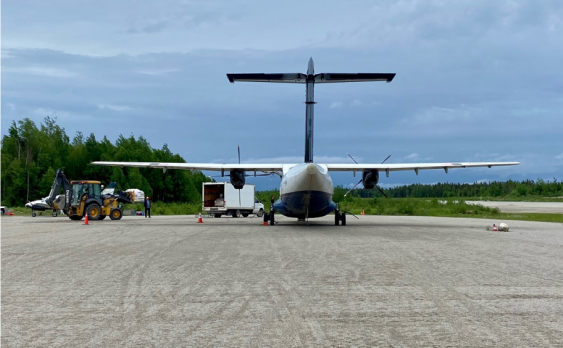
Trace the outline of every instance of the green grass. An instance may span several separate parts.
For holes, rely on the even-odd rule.
[[[492,208],[479,205],[471,205],[462,200],[452,200],[446,201],[435,199],[393,198],[389,199],[379,198],[360,199],[356,198],[349,199],[347,198],[340,204],[341,210],[348,211],[358,215],[364,210],[366,215],[394,215],[448,217],[454,217],[494,219],[518,220],[552,222],[563,222],[563,214],[529,213],[501,213],[498,208]]]
[[[155,202],[151,202],[151,215],[185,215],[198,214],[202,209],[202,203],[187,204],[189,203],[171,203]],[[123,209],[131,209],[140,211],[144,212],[144,207],[143,203],[137,203],[135,204],[128,204],[124,205]]]
[[[440,217],[456,217],[490,219],[519,220],[545,222],[556,222],[563,223],[563,214],[531,213],[503,213],[497,208],[486,207],[479,205],[471,205],[462,200],[452,198],[448,200],[409,198],[357,198],[347,197],[340,204],[340,209],[358,215],[364,210],[367,215],[429,216]],[[196,214],[201,211],[201,204],[152,202],[151,215],[187,215]],[[9,208],[18,215],[31,215],[30,209],[23,207]],[[145,211],[142,203],[124,205],[124,209]],[[40,215],[51,215],[50,211],[36,213]],[[268,209],[270,202],[266,202]]]

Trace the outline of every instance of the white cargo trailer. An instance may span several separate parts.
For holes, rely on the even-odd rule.
[[[213,215],[218,218],[224,215],[229,215],[233,217],[246,217],[251,214],[255,214],[260,218],[264,213],[264,206],[255,196],[255,186],[252,184],[247,184],[240,190],[234,188],[231,183],[223,182],[216,182],[212,183],[208,182],[202,184],[202,206],[203,212]]]

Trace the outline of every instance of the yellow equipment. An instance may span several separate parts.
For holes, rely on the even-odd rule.
[[[123,212],[120,203],[130,203],[134,201],[134,193],[117,191],[117,193],[107,194],[102,194],[102,187],[100,181],[86,180],[81,180],[77,181],[71,181],[72,186],[70,203],[67,214],[71,220],[81,220],[87,212],[90,220],[103,220],[108,216],[113,220],[121,220]]]

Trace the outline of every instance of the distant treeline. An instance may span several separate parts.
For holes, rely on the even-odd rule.
[[[515,197],[532,196],[557,197],[563,196],[563,185],[556,180],[552,181],[545,181],[540,179],[536,181],[531,180],[517,181],[510,180],[503,182],[498,181],[468,184],[450,183],[422,184],[413,184],[384,189],[385,194],[391,198],[435,198],[464,197],[502,197],[511,196]],[[379,190],[354,189],[346,197],[364,198],[383,197]],[[339,202],[343,200],[348,189],[341,186],[335,187],[334,201]]]
[[[1,151],[1,204],[9,206],[21,206],[26,202],[44,197],[49,193],[57,169],[62,168],[68,180],[88,179],[101,181],[105,185],[113,181],[117,182],[121,189],[137,188],[142,190],[155,201],[192,203],[201,202],[201,183],[211,180],[198,171],[171,170],[164,174],[162,170],[150,169],[107,167],[91,165],[92,161],[135,161],[158,162],[186,162],[181,156],[172,153],[166,144],[160,149],[153,149],[144,137],[136,138],[132,135],[126,138],[120,135],[114,145],[105,137],[99,142],[93,133],[86,137],[79,131],[71,141],[63,128],[56,123],[56,118],[46,117],[39,127],[31,120],[26,118],[17,122],[13,121],[6,135],[2,138]]]

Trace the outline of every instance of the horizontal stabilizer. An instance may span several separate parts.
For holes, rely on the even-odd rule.
[[[228,79],[232,84],[236,81],[241,82],[261,82],[284,83],[306,83],[307,75],[300,73],[243,73],[241,74],[227,74]]]
[[[321,73],[315,75],[315,83],[330,83],[353,82],[360,82],[381,81],[385,81],[388,83],[392,81],[396,74],[394,73]]]

